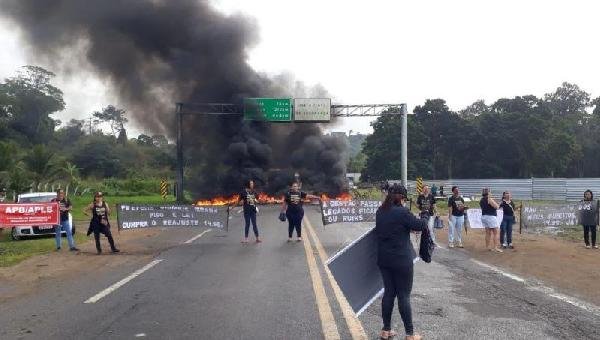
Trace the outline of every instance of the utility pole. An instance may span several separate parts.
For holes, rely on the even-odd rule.
[[[403,103],[401,114],[402,114],[401,133],[401,179],[403,187],[407,187],[407,105]]]
[[[177,179],[176,188],[176,202],[180,204],[184,202],[183,179],[184,175],[183,170],[183,143],[182,120],[183,112],[182,114],[183,107],[183,103],[176,103],[176,116],[177,138],[177,160],[176,181]]]

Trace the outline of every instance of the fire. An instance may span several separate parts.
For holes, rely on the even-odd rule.
[[[240,195],[234,195],[229,197],[221,196],[209,199],[196,201],[196,205],[210,205],[215,206],[236,205],[240,200]],[[279,197],[273,196],[266,193],[260,193],[257,198],[258,204],[281,204],[283,201],[283,196]],[[352,200],[352,196],[348,193],[343,193],[333,198],[330,197],[326,194],[321,194],[320,199],[324,201],[329,200],[335,200],[348,201]]]
[[[275,196],[271,196],[265,193],[260,193],[258,196],[258,202],[261,204],[279,204],[283,202],[283,197],[276,198]]]
[[[196,205],[211,205],[215,206],[236,205],[240,200],[240,195],[232,195],[234,196],[227,197],[223,196],[219,196],[214,198],[203,200],[196,201]],[[279,204],[283,202],[283,197],[277,197],[269,195],[265,193],[260,193],[257,198],[258,204]]]
[[[349,201],[353,199],[351,195],[348,193],[342,193],[334,198],[330,198],[327,194],[322,194],[320,199],[324,201],[331,200]]]
[[[210,199],[204,200],[200,200],[195,204],[198,205],[210,205],[219,206],[230,205],[234,205],[238,203],[240,199],[240,195],[232,195],[234,196],[227,197],[221,196]]]

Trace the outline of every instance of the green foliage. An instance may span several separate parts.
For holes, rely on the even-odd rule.
[[[62,91],[50,84],[50,80],[54,77],[53,73],[37,66],[24,66],[16,77],[6,79],[5,83],[0,84],[0,116],[3,128],[8,129],[5,134],[0,137],[19,141],[24,144],[32,143],[36,144],[47,142],[53,135],[57,123],[49,116],[64,109],[65,105],[62,95]]]
[[[458,113],[451,111],[443,99],[427,100],[424,105],[416,107],[408,120],[409,155],[408,174],[410,178],[421,176],[434,179],[457,178],[516,178],[539,177],[600,177],[600,138],[600,98],[590,100],[590,95],[573,84],[563,83],[556,91],[539,98],[531,95],[512,98],[502,98],[489,106],[482,101],[478,101]],[[400,116],[381,116],[373,123],[374,133],[366,139],[363,152],[369,157],[363,173],[364,179],[377,180],[400,178]]]
[[[118,109],[112,105],[109,105],[99,112],[97,111],[93,113],[93,116],[97,118],[99,121],[108,123],[111,129],[112,135],[115,136],[124,130],[124,124],[128,122],[128,119],[124,116],[126,115],[126,111],[122,109]]]

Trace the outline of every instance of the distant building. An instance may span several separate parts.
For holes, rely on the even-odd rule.
[[[360,182],[361,174],[362,173],[347,173],[346,176],[346,178],[354,183],[356,183]]]

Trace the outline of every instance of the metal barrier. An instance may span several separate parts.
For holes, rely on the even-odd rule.
[[[482,189],[486,187],[490,188],[496,197],[501,197],[502,192],[509,191],[515,199],[522,200],[572,201],[578,201],[582,199],[584,191],[588,189],[597,194],[596,197],[600,197],[600,178],[533,178],[529,179],[460,179],[438,180],[424,180],[424,184],[431,186],[435,183],[438,188],[444,186],[444,195],[449,196],[451,193],[451,187],[457,185],[460,189],[461,195],[477,197],[481,195]],[[407,188],[410,193],[415,193],[416,181],[408,181]],[[400,182],[393,179],[391,182]]]

